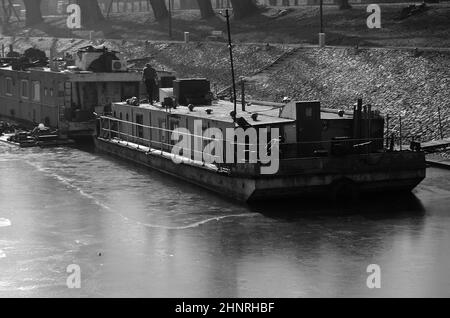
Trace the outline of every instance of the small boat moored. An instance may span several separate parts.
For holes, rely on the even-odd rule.
[[[70,145],[75,143],[75,141],[59,134],[57,130],[52,131],[51,129],[42,124],[41,124],[31,131],[22,130],[22,129],[13,131],[15,132],[0,133],[0,141],[6,143],[22,148],[41,147],[52,147],[57,146]]]

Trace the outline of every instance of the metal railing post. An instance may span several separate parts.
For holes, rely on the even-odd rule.
[[[98,136],[96,136],[101,138],[102,136],[103,128],[103,124],[102,126],[103,120],[101,116],[98,120],[99,121],[99,125]]]
[[[400,151],[402,151],[402,118],[400,114],[399,119],[399,137],[400,147]]]
[[[111,120],[112,119],[108,118],[108,138],[109,140],[113,139],[111,137]]]
[[[388,113],[386,116],[386,149],[390,148],[389,147],[389,118],[390,120],[389,115]]]
[[[128,132],[129,128],[129,124],[131,123],[127,122],[127,127],[128,125],[127,129],[126,138],[126,144],[128,147],[129,143],[129,133]]]

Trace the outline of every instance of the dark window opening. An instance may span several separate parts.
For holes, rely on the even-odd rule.
[[[143,126],[143,115],[139,114],[137,114],[136,117],[136,125],[137,123],[136,133],[138,138],[143,138],[144,136],[144,130],[142,124]]]

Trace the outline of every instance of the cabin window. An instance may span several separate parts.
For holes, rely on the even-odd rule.
[[[166,141],[166,123],[165,119],[159,119],[159,125],[160,131],[159,129],[160,135],[160,141],[163,143],[167,142]]]
[[[313,113],[312,107],[306,107],[305,110],[305,116],[309,118],[313,117],[312,116],[312,112]]]
[[[13,94],[13,82],[11,77],[6,77],[5,80],[5,94],[9,96],[12,96]]]
[[[179,121],[177,120],[172,120],[174,119],[170,120],[170,129],[173,134],[173,131],[179,128]],[[174,144],[175,146],[176,142],[175,140],[171,140],[170,142],[173,146]]]
[[[123,118],[122,112],[120,112],[119,115],[119,119],[122,120]]]
[[[149,127],[150,125],[149,132],[149,140],[152,142],[153,141],[152,136],[152,130],[153,132],[152,123],[152,116],[150,111],[149,114]]]
[[[58,97],[65,97],[65,91],[64,86],[65,84],[61,82],[59,83],[58,84]],[[67,89],[71,89],[71,85],[70,87]]]
[[[45,86],[44,91],[44,96],[46,96],[47,98],[48,94],[48,90]]]
[[[28,99],[29,97],[29,84],[28,80],[21,80],[21,97],[25,99]]]
[[[54,95],[54,89],[52,88],[50,88],[50,96],[53,97]]]
[[[143,125],[144,116],[141,114],[137,114],[136,117],[136,125],[137,123],[136,129],[136,133],[138,138],[143,138],[144,136],[144,129],[142,125]]]
[[[32,84],[32,92],[31,90],[32,96],[32,100],[36,102],[40,102],[41,101],[40,88],[41,86],[39,81],[33,81]]]

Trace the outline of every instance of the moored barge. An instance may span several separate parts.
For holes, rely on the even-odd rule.
[[[425,157],[419,146],[413,142],[411,149],[399,151],[394,145],[395,136],[385,136],[383,117],[360,100],[352,112],[321,109],[320,102],[292,102],[285,104],[263,103],[242,103],[242,109],[238,113],[233,102],[218,100],[212,101],[204,80],[181,79],[174,82],[174,88],[161,90],[160,103],[134,105],[124,102],[112,104],[111,115],[98,117],[96,143],[99,150],[166,173],[222,195],[242,201],[251,201],[317,195],[326,195],[334,199],[355,199],[360,193],[386,191],[411,191],[424,179],[426,174]],[[273,162],[264,161],[258,154],[272,155],[276,152],[279,159],[275,169],[270,173],[264,173]],[[179,141],[184,133],[184,144],[193,148],[179,150]],[[239,150],[243,151],[243,157],[233,162],[227,159],[235,159]],[[237,131],[244,134],[239,139]],[[228,156],[227,151],[231,151],[234,155]],[[211,153],[211,143],[215,149]],[[275,136],[272,129],[277,129]]]

